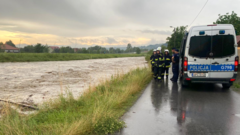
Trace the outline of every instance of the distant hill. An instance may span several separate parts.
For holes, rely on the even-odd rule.
[[[166,46],[167,48],[167,43],[163,43],[165,44],[158,44],[145,46],[141,46],[138,48],[142,49],[146,49],[150,50],[155,49],[158,47],[162,46]]]
[[[163,46],[167,46],[167,43],[162,43],[164,44],[158,44],[143,46],[132,46],[135,47],[139,47],[141,49],[146,49],[150,50],[155,49],[158,47]],[[86,47],[84,48],[93,47],[97,45],[47,45],[50,46],[56,46],[60,47],[65,46],[63,47],[70,46],[73,48],[81,48]],[[117,45],[113,46],[100,46],[108,49],[111,47],[115,48],[114,49],[118,48],[122,50],[126,50],[127,46],[128,45]],[[22,48],[28,45],[26,44],[19,44],[21,45],[16,45],[16,47],[20,48],[18,47]],[[43,45],[45,45],[44,43]]]

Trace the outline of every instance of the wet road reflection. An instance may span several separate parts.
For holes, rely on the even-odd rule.
[[[181,88],[181,84],[174,83],[165,80],[164,82],[160,83],[153,81],[150,83],[142,95],[138,100],[134,106],[123,116],[123,119],[126,123],[127,127],[122,130],[118,135],[240,135],[240,116],[240,94],[235,92],[231,90],[227,91],[222,90],[221,85],[205,84],[196,84],[188,88]]]

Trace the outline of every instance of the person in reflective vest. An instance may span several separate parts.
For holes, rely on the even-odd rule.
[[[166,79],[168,79],[170,65],[172,60],[171,61],[171,56],[169,54],[169,50],[167,49],[165,49],[164,54],[164,58],[163,56],[164,61],[162,74],[162,78],[164,78],[164,75],[166,75]]]
[[[153,57],[152,63],[153,69],[153,74],[154,72],[153,76],[156,81],[158,78],[158,71],[159,67],[158,69],[159,57],[159,52],[160,51],[156,50],[156,53]]]
[[[159,47],[157,48],[158,60],[158,65],[157,63],[158,69],[158,79],[159,81],[162,80],[162,76],[161,78],[162,74],[162,67],[164,62],[163,57],[161,51],[161,47]]]
[[[155,62],[153,60],[154,56],[156,53],[156,48],[155,50],[154,48],[153,53],[150,58],[150,62],[152,66],[152,74],[154,74],[154,67],[155,63],[154,65]]]

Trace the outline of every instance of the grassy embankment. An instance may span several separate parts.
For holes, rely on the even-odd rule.
[[[45,103],[37,113],[26,116],[24,116],[11,109],[8,107],[4,107],[0,112],[2,116],[0,122],[0,134],[8,135],[11,134],[17,134],[21,135],[28,134],[37,135],[35,134],[58,135],[71,135],[75,134],[79,135],[94,134],[105,134],[112,133],[119,130],[125,126],[124,122],[119,119],[137,99],[141,93],[142,89],[150,82],[151,78],[151,73],[149,68],[143,68],[134,70],[124,75],[116,75],[111,78],[111,80],[104,82],[96,87],[92,87],[78,99],[74,99],[70,93],[67,97],[60,96],[60,98],[56,100]]]
[[[134,57],[143,56],[146,54],[88,54],[70,53],[0,53],[0,62],[25,62],[44,61],[60,61],[77,60],[94,59],[105,58],[109,58],[128,57]]]
[[[238,73],[236,81],[234,82],[232,88],[233,86],[233,90],[240,92],[240,71],[238,71]]]

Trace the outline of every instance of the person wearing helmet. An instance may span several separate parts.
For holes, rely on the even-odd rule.
[[[155,56],[154,57],[154,61],[158,64],[154,65],[157,67],[154,69],[154,73],[155,79],[156,79],[160,81],[162,78],[161,79],[162,66],[163,62],[163,58],[161,54],[161,47],[158,47],[157,50],[157,52]]]
[[[156,48],[155,50],[154,48],[153,53],[150,58],[150,60],[152,67],[152,74],[154,74],[154,64],[155,62],[153,60],[154,56],[156,53]]]
[[[156,81],[158,78],[157,79],[158,75],[158,67],[159,55],[157,53],[157,49],[154,49],[156,53],[154,55],[152,59],[154,60],[152,60],[153,70],[153,77]]]
[[[166,75],[166,79],[168,79],[169,71],[171,60],[171,56],[169,54],[169,50],[167,49],[164,50],[164,55],[163,59],[164,61],[162,73],[162,78],[164,78],[164,73]]]

